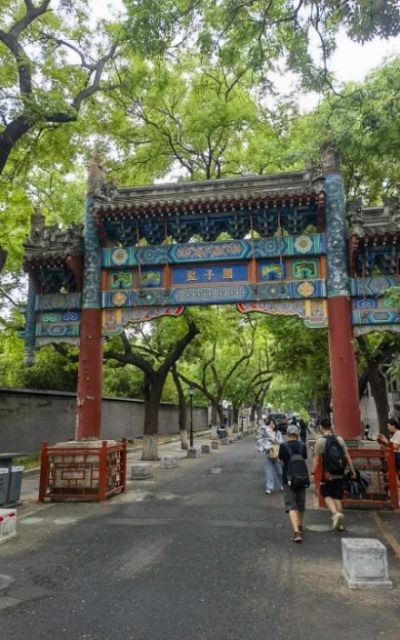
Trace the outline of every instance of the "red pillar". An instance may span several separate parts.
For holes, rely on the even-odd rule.
[[[76,429],[75,438],[100,438],[101,419],[103,346],[101,331],[101,309],[83,308],[81,318],[81,330],[77,398]]]
[[[344,296],[336,296],[328,299],[328,326],[332,400],[333,418],[335,433],[346,439],[357,439],[361,437],[361,421],[359,405],[358,379],[353,342],[353,336],[351,320],[351,311],[349,299]]]

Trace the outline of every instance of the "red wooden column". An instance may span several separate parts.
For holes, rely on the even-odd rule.
[[[336,434],[346,439],[357,439],[361,437],[361,421],[359,404],[358,381],[355,356],[354,351],[349,298],[342,296],[328,298],[328,323],[329,349],[331,376],[331,385],[333,416],[333,420]]]
[[[343,180],[340,171],[339,159],[331,145],[322,150],[322,164],[325,177],[326,211],[327,276],[328,318],[329,345],[333,418],[335,432],[348,440],[361,438],[361,420],[359,402],[357,369],[353,343],[352,321],[346,243],[346,216]]]
[[[85,438],[100,438],[101,417],[103,353],[101,303],[101,248],[97,228],[93,219],[93,209],[94,201],[90,189],[86,203],[84,237],[84,264],[80,337],[80,347],[77,398],[75,438],[79,440]],[[91,182],[89,172],[89,187]]]
[[[88,438],[100,438],[101,419],[103,348],[103,344],[101,332],[101,309],[83,309],[81,319],[81,329],[77,396],[76,425],[75,439]]]

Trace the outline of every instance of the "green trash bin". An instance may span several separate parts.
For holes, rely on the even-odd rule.
[[[12,506],[16,505],[19,501],[21,492],[22,482],[24,467],[20,466],[12,466],[11,471],[10,483],[9,488],[9,493],[8,504]]]
[[[0,467],[0,507],[3,507],[8,501],[9,492],[10,476],[10,469],[7,467]]]

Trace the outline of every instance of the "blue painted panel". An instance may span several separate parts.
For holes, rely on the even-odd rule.
[[[37,311],[54,311],[77,310],[81,308],[82,302],[82,297],[80,293],[69,293],[65,294],[57,293],[51,294],[37,295],[35,307]]]
[[[231,241],[212,243],[191,243],[180,245],[172,245],[169,249],[170,260],[172,263],[209,261],[218,261],[230,259],[245,259],[249,257],[250,251],[250,242],[243,240]]]
[[[203,287],[188,289],[184,288],[180,289],[172,289],[171,296],[176,304],[193,305],[227,303],[239,301],[244,301],[248,299],[251,292],[250,286],[243,286],[239,286],[215,287]]]
[[[247,264],[233,265],[228,263],[223,265],[202,266],[194,265],[182,267],[178,266],[173,268],[172,275],[172,281],[174,285],[204,284],[208,284],[238,282],[248,282],[248,273]]]
[[[160,246],[104,248],[102,252],[102,266],[106,268],[145,265],[178,264],[200,262],[211,262],[247,260],[253,257],[260,258],[273,258],[281,256],[314,256],[326,253],[326,239],[324,233],[305,235],[261,238],[252,240],[245,239],[220,242],[209,242],[165,245]]]

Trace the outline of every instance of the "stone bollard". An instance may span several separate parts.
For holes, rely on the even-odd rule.
[[[168,469],[177,467],[178,466],[177,457],[175,456],[162,456],[160,462],[160,468]]]
[[[386,547],[377,539],[370,539],[342,538],[342,545],[343,572],[349,588],[355,589],[360,588],[379,588],[392,589],[393,585],[389,577],[388,569],[387,552]]]
[[[192,459],[200,457],[200,451],[198,448],[194,447],[189,447],[187,451],[187,458],[191,458]]]
[[[201,452],[202,454],[206,454],[211,453],[211,448],[210,444],[202,444],[201,447]]]
[[[219,449],[219,441],[215,440],[214,439],[211,443],[211,448],[212,450],[216,450]]]
[[[142,480],[150,478],[153,476],[153,472],[151,464],[147,463],[136,463],[131,466],[131,474],[130,478],[137,480]]]

